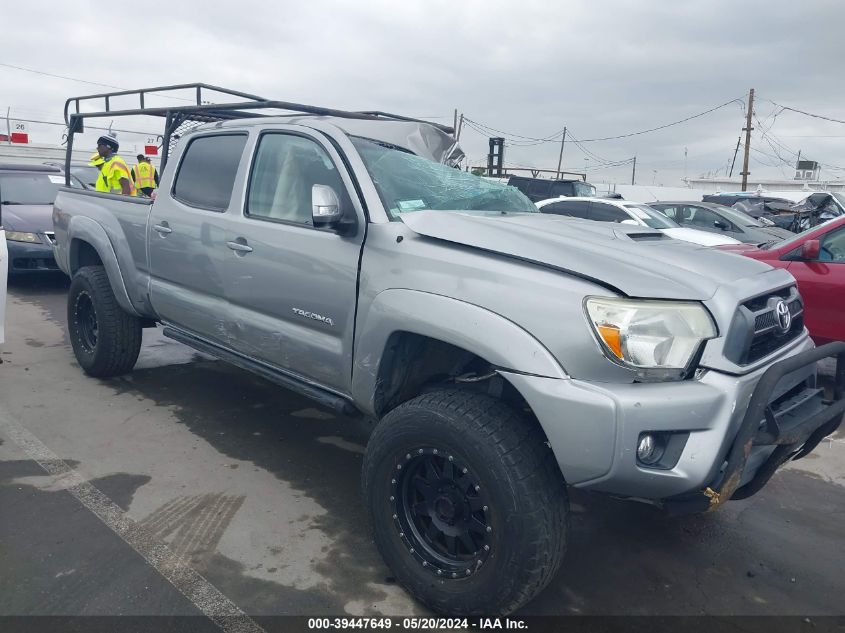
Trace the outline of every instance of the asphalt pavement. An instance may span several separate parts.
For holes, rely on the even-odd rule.
[[[359,477],[367,429],[275,385],[207,357],[163,337],[160,329],[145,330],[141,359],[131,375],[107,380],[88,379],[76,364],[65,334],[65,278],[13,282],[9,291],[7,339],[0,355],[0,615],[249,615],[410,615],[426,613],[396,585],[370,539],[361,502]],[[572,531],[563,568],[548,588],[522,611],[522,615],[583,614],[620,615],[842,615],[845,611],[845,438],[840,432],[808,457],[780,471],[760,494],[707,515],[670,518],[652,507],[573,491]]]

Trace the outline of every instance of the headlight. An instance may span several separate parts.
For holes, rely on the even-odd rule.
[[[585,302],[587,317],[606,356],[613,361],[635,370],[644,379],[680,378],[688,367],[702,342],[717,335],[716,327],[704,306],[697,302],[667,301],[588,297]]]
[[[10,231],[6,232],[6,237],[7,241],[12,241],[34,243],[42,243],[42,241],[38,235],[34,233]]]

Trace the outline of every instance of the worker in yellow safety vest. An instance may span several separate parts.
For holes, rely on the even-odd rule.
[[[142,192],[146,196],[151,197],[154,190],[158,185],[159,181],[159,177],[154,165],[151,162],[143,153],[136,156],[138,163],[132,168],[132,177],[136,188]]]
[[[97,141],[97,152],[103,161],[100,171],[100,175],[95,184],[96,191],[133,196],[137,195],[132,180],[130,170],[126,163],[117,153],[119,146],[117,139],[110,135],[102,135]]]
[[[98,173],[97,177],[95,182],[87,183],[88,184],[94,185],[96,190],[100,190],[99,187],[101,176],[102,166],[104,165],[104,161],[102,157],[99,153],[94,153],[89,160],[88,165],[91,166],[97,167]]]

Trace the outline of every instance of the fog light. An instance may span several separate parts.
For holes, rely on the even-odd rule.
[[[646,465],[652,465],[658,462],[663,455],[665,446],[663,439],[659,434],[644,433],[640,435],[637,448],[637,457],[640,462]]]

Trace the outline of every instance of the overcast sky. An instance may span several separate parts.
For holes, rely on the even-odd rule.
[[[684,119],[734,99],[746,100],[749,87],[757,90],[751,170],[754,176],[792,177],[793,153],[845,168],[845,125],[780,110],[773,102],[844,121],[845,2],[838,0],[765,1],[749,0],[596,1],[536,2],[373,0],[354,2],[152,1],[112,3],[79,1],[5,3],[0,63],[126,88],[202,81],[278,99],[349,109],[380,109],[451,124],[455,107],[476,123],[507,132],[506,165],[556,168],[563,126],[578,140],[621,135]],[[564,169],[588,172],[590,181],[630,181],[631,167],[602,168],[602,161],[619,161],[637,155],[637,183],[679,185],[685,170],[691,176],[728,169],[744,120],[744,109],[736,102],[705,116],[655,133],[584,144],[590,156],[568,140],[564,148]],[[12,117],[60,121],[64,98],[108,90],[99,86],[26,72],[0,65],[0,107],[12,107]],[[486,162],[487,136],[465,124],[460,140],[473,165]],[[30,123],[30,133],[35,141],[57,142],[63,129]],[[142,121],[127,129],[158,131],[156,122]],[[825,168],[822,177],[845,177],[845,171]],[[528,145],[518,137],[557,139]],[[140,140],[126,133],[120,140]],[[741,170],[741,150],[734,175]]]

